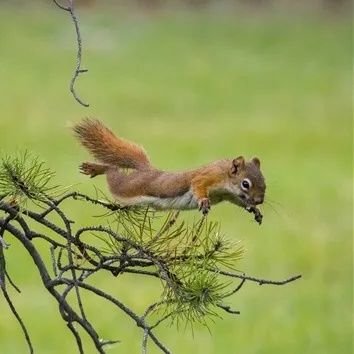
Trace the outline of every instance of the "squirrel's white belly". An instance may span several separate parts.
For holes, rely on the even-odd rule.
[[[198,207],[198,202],[194,197],[191,191],[189,191],[184,194],[180,196],[175,197],[165,198],[150,196],[142,196],[126,199],[116,198],[124,204],[129,205],[135,205],[150,206],[156,209],[162,210],[175,209],[181,210],[188,209],[194,209]]]

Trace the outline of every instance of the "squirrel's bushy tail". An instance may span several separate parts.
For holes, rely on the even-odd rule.
[[[113,132],[105,126],[99,120],[86,118],[72,128],[80,142],[96,159],[103,163],[110,165],[116,165],[123,168],[142,169],[147,169],[150,165],[148,157],[143,148],[133,143],[121,138],[115,136]]]

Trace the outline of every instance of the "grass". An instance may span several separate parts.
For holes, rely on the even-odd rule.
[[[337,18],[315,15],[286,17],[278,15],[169,12],[156,14],[128,13],[124,15],[116,8],[80,12],[84,45],[84,63],[90,70],[78,80],[77,89],[80,96],[91,104],[89,109],[81,108],[69,94],[68,85],[74,65],[75,50],[73,28],[66,14],[52,7],[33,8],[1,7],[0,19],[1,42],[0,51],[0,129],[1,149],[7,153],[26,148],[40,155],[57,173],[56,180],[64,185],[72,184],[81,191],[93,193],[93,184],[105,189],[103,179],[90,181],[77,173],[77,164],[88,156],[74,141],[66,126],[87,115],[100,117],[118,133],[144,145],[156,166],[172,170],[193,167],[215,159],[240,155],[260,156],[268,187],[268,202],[264,207],[264,224],[260,228],[244,212],[226,203],[213,208],[211,218],[222,222],[223,231],[231,238],[243,240],[247,252],[239,267],[249,274],[277,279],[298,273],[304,274],[302,280],[285,287],[261,287],[249,284],[230,303],[242,313],[237,317],[224,316],[211,326],[211,335],[205,328],[197,327],[193,333],[166,327],[158,332],[174,353],[193,354],[232,353],[351,353],[352,291],[352,161],[350,21],[342,16]],[[6,253],[11,274],[23,291],[21,295],[13,295],[14,302],[28,325],[38,354],[75,353],[74,342],[65,326],[59,319],[54,301],[41,288],[38,275],[32,272],[30,261],[14,240],[8,239],[12,246]],[[124,316],[110,311],[102,312],[100,304],[87,297],[86,303],[92,318],[96,318],[105,336],[122,339],[122,343],[111,349],[109,353],[138,353],[140,349],[140,333]],[[97,278],[97,283],[119,295],[123,301],[140,309],[160,291],[157,283],[147,281],[137,284],[134,277],[128,277],[121,283],[104,276]],[[23,353],[27,351],[19,329],[4,301],[0,299],[0,335],[1,351],[6,354]],[[71,211],[79,221],[93,222],[87,212],[76,208]],[[152,344],[150,353],[158,353]]]

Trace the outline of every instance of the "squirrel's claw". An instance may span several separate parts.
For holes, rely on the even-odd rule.
[[[87,162],[83,162],[79,167],[80,174],[81,173],[87,175],[91,176],[89,177],[91,178],[95,177],[97,174],[95,170],[95,168],[94,164]]]
[[[198,202],[199,210],[200,211],[202,211],[203,215],[207,215],[210,209],[210,202],[208,198],[203,198]]]
[[[249,212],[254,214],[254,218],[256,222],[260,225],[262,224],[263,215],[262,214],[259,209],[253,206],[247,206],[245,209]]]

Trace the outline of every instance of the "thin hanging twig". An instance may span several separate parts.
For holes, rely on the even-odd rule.
[[[77,46],[76,67],[73,76],[70,82],[70,90],[77,102],[86,107],[89,107],[89,105],[81,100],[77,94],[75,90],[75,82],[79,75],[88,71],[87,69],[81,69],[82,51],[82,42],[78,19],[74,11],[74,0],[67,0],[69,6],[64,6],[60,4],[57,0],[52,1],[61,9],[70,13],[75,29],[77,42]]]

